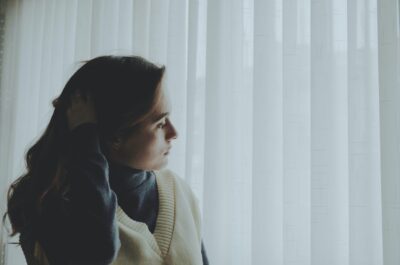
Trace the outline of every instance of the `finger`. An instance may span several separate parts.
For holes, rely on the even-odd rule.
[[[77,90],[73,92],[71,96],[71,98],[74,103],[78,103],[84,100],[84,99],[81,92]]]
[[[74,104],[75,104],[79,102],[79,96],[73,95],[71,95],[70,100],[71,103]]]

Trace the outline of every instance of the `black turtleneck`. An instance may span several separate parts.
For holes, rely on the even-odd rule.
[[[108,160],[109,162],[110,174],[110,178],[109,180],[111,188],[117,195],[119,206],[123,209],[126,214],[134,220],[141,222],[146,223],[151,233],[153,233],[155,228],[159,204],[158,201],[158,192],[154,172],[137,169]]]
[[[50,193],[46,198],[42,214],[35,217],[34,221],[20,233],[20,243],[28,264],[32,264],[34,247],[34,242],[38,240],[45,252],[51,264],[109,264],[116,258],[120,244],[118,236],[118,227],[115,212],[118,204],[131,219],[148,224],[149,231],[154,232],[158,211],[158,192],[154,172],[141,170],[107,160],[101,150],[97,124],[91,123],[85,123],[78,126],[71,131],[68,139],[73,158],[68,167],[69,177],[71,181],[71,188],[65,197],[61,198]],[[207,255],[202,241],[202,248],[203,264],[208,264]]]

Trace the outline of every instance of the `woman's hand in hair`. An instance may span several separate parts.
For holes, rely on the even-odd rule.
[[[89,93],[84,97],[80,91],[76,90],[71,96],[71,103],[66,112],[68,120],[68,125],[70,130],[72,130],[79,125],[85,123],[97,123],[97,118],[93,100]]]

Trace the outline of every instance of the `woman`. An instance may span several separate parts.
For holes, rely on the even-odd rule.
[[[101,56],[88,61],[70,78],[60,96],[53,101],[55,110],[48,126],[42,136],[27,152],[27,173],[13,182],[8,192],[8,214],[12,228],[11,237],[20,232],[20,243],[28,264],[195,264],[208,264],[201,236],[201,218],[197,199],[187,184],[170,170],[165,169],[172,140],[177,137],[177,133],[169,118],[170,108],[166,92],[161,88],[165,67],[159,67],[140,57]]]

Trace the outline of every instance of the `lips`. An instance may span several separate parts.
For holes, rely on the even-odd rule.
[[[166,155],[170,153],[169,152],[171,148],[170,146],[164,154]]]

